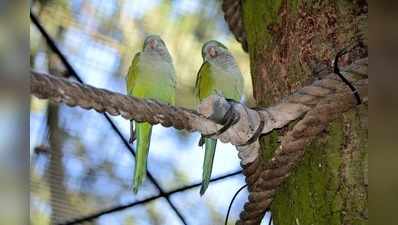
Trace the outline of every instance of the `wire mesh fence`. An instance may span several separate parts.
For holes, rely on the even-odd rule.
[[[137,195],[133,194],[131,187],[134,165],[133,148],[126,143],[130,124],[120,117],[110,118],[91,111],[52,105],[47,102],[31,98],[31,145],[31,224],[65,224],[70,223],[101,224],[222,224],[233,193],[245,182],[240,174],[239,161],[233,146],[219,143],[214,165],[213,177],[218,177],[203,197],[199,196],[198,183],[200,179],[204,152],[196,145],[200,134],[190,134],[156,125],[153,133],[148,168],[149,176]],[[178,0],[172,1],[150,0],[142,1],[112,0],[69,1],[57,0],[32,1],[31,13],[38,21],[31,23],[31,68],[77,79],[74,75],[85,74],[80,80],[91,85],[125,93],[124,77],[135,53],[141,50],[144,37],[151,33],[159,34],[165,41],[172,55],[177,72],[177,105],[191,108],[195,107],[193,88],[201,62],[201,44],[210,39],[220,40],[228,46],[236,58],[245,77],[246,101],[252,103],[248,58],[228,30],[221,13],[218,1],[190,1]],[[230,221],[232,225],[247,195],[241,194],[233,206]]]

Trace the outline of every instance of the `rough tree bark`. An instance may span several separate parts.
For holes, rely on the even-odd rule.
[[[277,102],[309,81],[317,78],[316,71],[329,66],[338,50],[352,43],[367,32],[367,1],[329,0],[243,0],[242,5],[242,16],[251,64],[251,69],[254,91],[254,96],[259,106],[267,106]],[[362,105],[342,115],[339,119],[332,123],[318,139],[307,147],[304,159],[278,191],[271,207],[275,225],[350,224],[367,224],[368,220],[367,205],[368,194],[367,171],[367,137],[367,105]],[[278,138],[287,128],[262,137],[261,142],[264,160],[270,157],[278,144]],[[365,37],[360,48],[350,52],[341,59],[341,66],[354,60],[367,55],[367,42]],[[307,76],[312,72],[314,76]]]

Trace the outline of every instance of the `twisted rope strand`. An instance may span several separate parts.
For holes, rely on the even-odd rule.
[[[133,119],[139,122],[148,122],[152,124],[161,124],[166,127],[174,126],[177,129],[183,129],[189,131],[195,131],[195,128],[191,126],[190,120],[200,120],[204,123],[214,123],[202,117],[197,112],[187,109],[177,108],[173,106],[160,103],[154,100],[144,100],[116,93],[103,89],[96,88],[89,85],[85,85],[42,73],[31,71],[31,91],[37,98],[46,98],[58,103],[63,102],[71,107],[78,106],[88,110],[93,108],[98,112],[106,112],[113,116],[121,115],[124,118],[129,120]]]

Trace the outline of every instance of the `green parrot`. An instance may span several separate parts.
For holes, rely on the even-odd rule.
[[[233,56],[224,45],[217,41],[212,40],[205,43],[202,48],[202,53],[203,63],[198,73],[195,88],[195,93],[199,100],[201,101],[210,95],[219,94],[223,96],[227,99],[238,101],[241,99],[243,91],[243,78],[239,68]],[[205,147],[205,152],[202,176],[202,184],[200,194],[203,195],[208,187],[210,181],[217,141],[216,139],[206,138],[204,139]]]
[[[176,75],[171,56],[163,40],[158,35],[151,35],[145,38],[142,52],[136,54],[129,69],[126,79],[128,95],[140,98],[154,99],[166,103],[173,105],[175,104]],[[137,155],[136,155],[134,175],[133,186],[134,193],[137,193],[138,189],[145,179],[147,166],[147,160],[150,144],[152,125],[146,122],[136,122],[130,121],[130,138],[129,142],[132,143],[137,139],[136,148]]]

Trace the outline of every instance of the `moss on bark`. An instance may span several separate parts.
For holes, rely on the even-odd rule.
[[[360,124],[360,113],[367,109],[363,106],[361,109],[346,113],[336,121],[330,124],[323,135],[307,147],[305,155],[303,160],[288,180],[283,184],[275,198],[272,207],[272,211],[274,215],[275,224],[326,224],[330,225],[351,224],[367,224],[367,186],[366,182],[367,166],[367,128]]]

